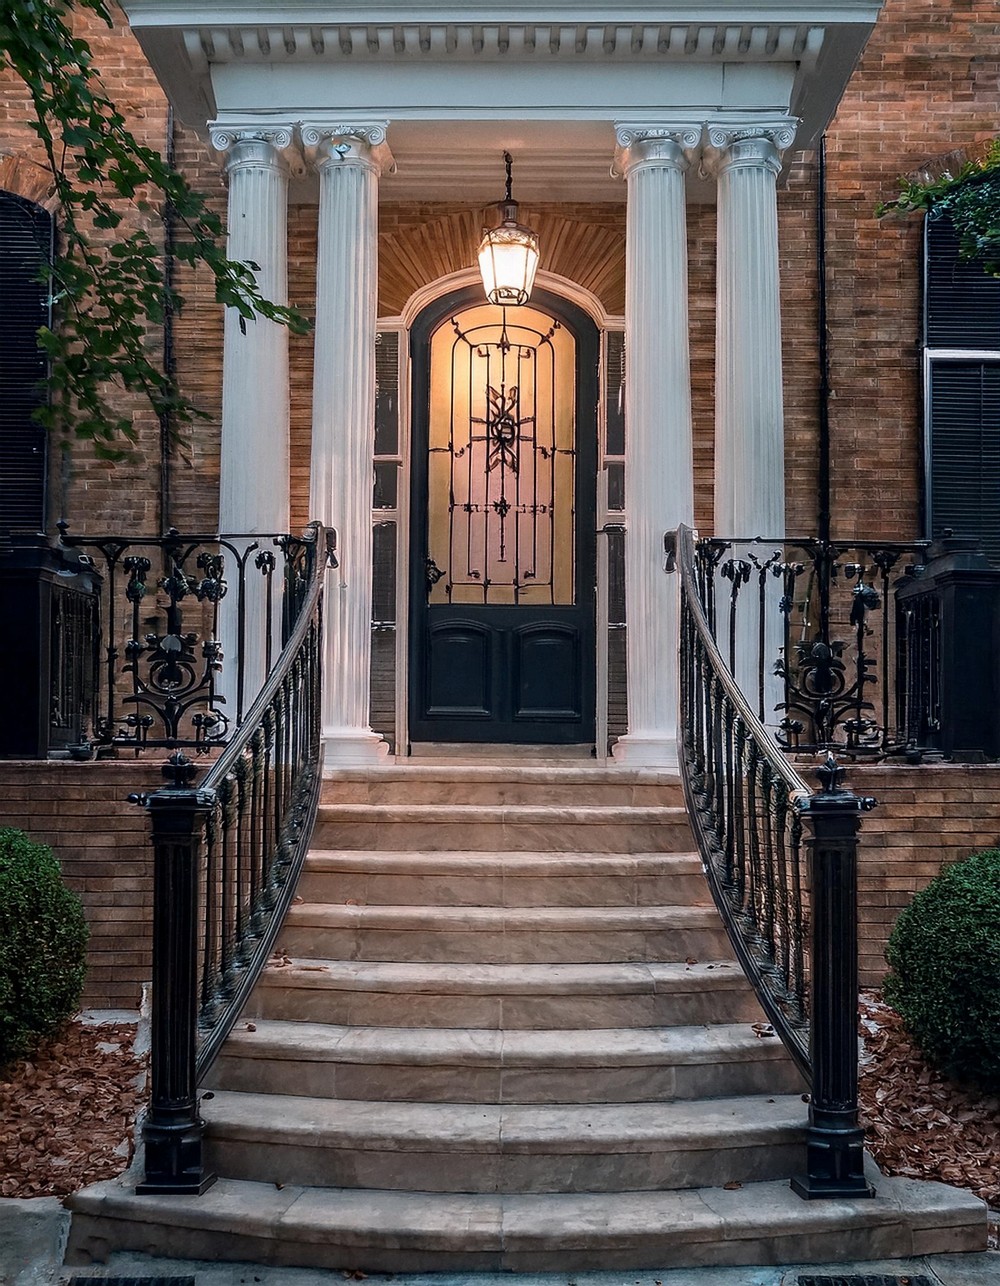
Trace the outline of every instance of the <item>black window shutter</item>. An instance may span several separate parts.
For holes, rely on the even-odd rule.
[[[960,258],[958,237],[948,217],[931,215],[926,220],[925,343],[930,348],[1000,350],[1000,279],[988,275],[979,261]]]
[[[37,329],[48,322],[48,286],[37,278],[50,257],[53,233],[52,217],[40,207],[13,194],[0,191],[0,530],[44,530],[45,518],[46,464],[47,450],[46,432],[31,419],[45,395],[41,387],[47,372],[47,361],[36,340]]]
[[[937,539],[949,527],[956,535],[979,538],[991,562],[1000,566],[1000,361],[962,360],[931,360],[929,402],[931,434],[930,455],[930,497],[931,535]]]

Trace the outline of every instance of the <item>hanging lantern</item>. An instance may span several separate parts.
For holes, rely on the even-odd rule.
[[[512,198],[512,159],[509,152],[504,152],[506,170],[506,191],[504,199],[497,204],[502,221],[499,226],[485,230],[478,254],[480,270],[487,299],[494,305],[521,305],[529,300],[539,259],[538,238],[535,232],[517,222],[518,203]]]

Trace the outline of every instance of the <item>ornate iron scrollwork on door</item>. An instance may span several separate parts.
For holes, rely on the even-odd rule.
[[[428,528],[428,567],[438,570],[436,560],[449,568],[447,576],[427,577],[431,603],[548,604],[572,603],[575,511],[575,339],[556,319],[531,306],[505,309],[480,304],[457,315],[432,338],[432,385],[429,452]]]

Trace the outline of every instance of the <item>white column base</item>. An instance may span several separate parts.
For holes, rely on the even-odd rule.
[[[324,745],[323,757],[325,768],[333,768],[366,766],[379,763],[388,757],[389,746],[377,733],[349,727],[349,729],[324,729],[322,736]]]
[[[626,766],[644,766],[662,768],[674,771],[679,771],[679,761],[676,737],[667,737],[654,734],[628,733],[617,740],[612,748],[612,758]]]

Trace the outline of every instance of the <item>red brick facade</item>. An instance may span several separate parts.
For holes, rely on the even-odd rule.
[[[147,840],[148,822],[145,811],[127,802],[128,793],[161,784],[157,766],[128,759],[115,762],[82,763],[63,762],[29,763],[0,761],[0,828],[13,827],[26,831],[34,841],[49,845],[61,864],[66,883],[80,896],[91,932],[83,1006],[137,1009],[143,984],[150,979],[152,884],[152,856]]]

